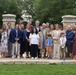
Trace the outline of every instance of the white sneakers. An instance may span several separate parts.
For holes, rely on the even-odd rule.
[[[17,58],[20,58],[20,56],[17,56]]]
[[[16,58],[15,54],[14,56],[13,54],[12,58]],[[17,56],[17,58],[20,58],[20,56]]]
[[[34,57],[31,57],[31,59],[34,59]]]
[[[13,55],[12,58],[15,58],[15,55]]]
[[[26,54],[21,55],[24,57],[22,58],[26,58]]]
[[[33,56],[31,59],[37,59],[37,57],[34,58]]]
[[[37,59],[37,57],[34,58]]]

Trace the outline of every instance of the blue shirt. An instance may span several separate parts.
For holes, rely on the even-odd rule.
[[[46,40],[46,44],[49,46],[52,46],[53,42],[53,39],[51,38]]]

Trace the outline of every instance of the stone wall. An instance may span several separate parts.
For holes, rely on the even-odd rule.
[[[3,19],[2,18],[3,24],[5,24],[7,27],[7,23],[10,22],[12,27],[13,28],[14,28],[16,20],[15,21],[16,15],[10,14],[4,14],[2,15]]]
[[[71,26],[75,26],[76,24],[76,16],[70,15],[64,15],[66,16],[62,16],[62,21],[64,28],[66,28],[70,25]]]

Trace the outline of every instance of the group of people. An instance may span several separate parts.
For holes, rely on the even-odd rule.
[[[31,21],[28,21],[26,27],[25,26],[22,21],[21,19],[15,26],[15,28],[13,28],[12,29],[11,24],[9,21],[7,24],[7,28],[6,25],[2,25],[2,29],[0,31],[0,56],[1,58],[4,57],[8,56],[14,58],[29,58],[34,59],[41,58],[56,59],[65,60],[67,58],[76,59],[76,27],[73,26],[73,27],[69,25],[66,29],[58,24],[56,24],[54,25],[47,22],[48,23],[42,23],[42,24],[41,26],[39,21],[37,21],[36,20],[35,25],[32,25]]]

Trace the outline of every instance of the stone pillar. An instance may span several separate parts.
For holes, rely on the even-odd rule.
[[[10,14],[4,14],[2,15],[3,19],[2,18],[3,24],[5,24],[7,27],[7,23],[10,22],[13,29],[15,26],[16,19],[15,21],[16,15]]]
[[[64,29],[65,27],[66,29],[68,25],[72,26],[76,25],[76,16],[70,15],[64,15],[66,16],[62,16],[62,21]]]

